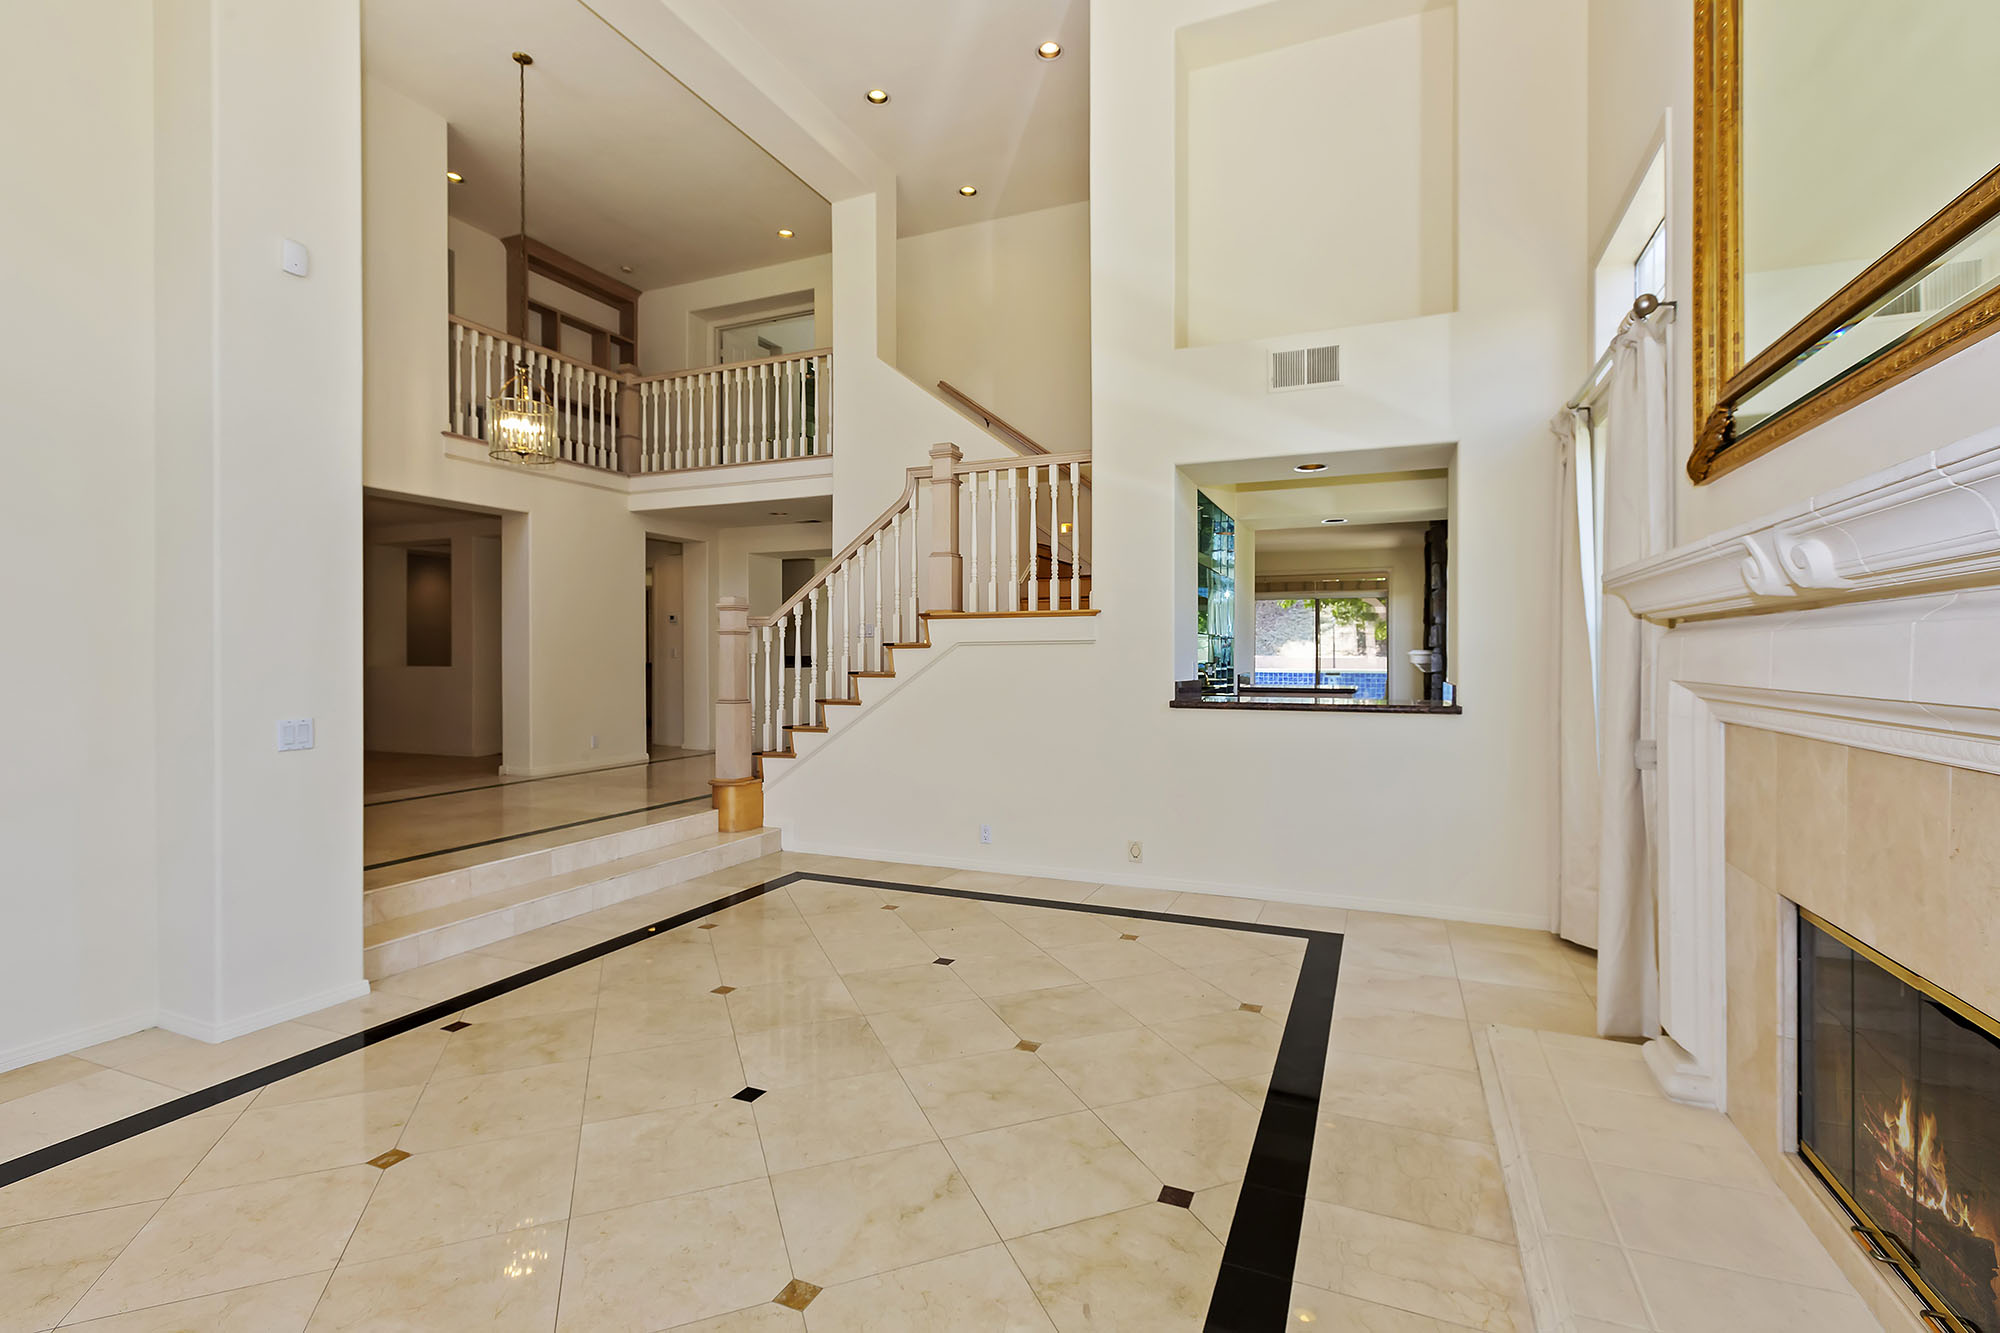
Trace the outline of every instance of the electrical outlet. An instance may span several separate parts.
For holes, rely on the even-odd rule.
[[[594,734],[590,736],[590,748],[594,750],[598,748],[599,743],[597,735]]]
[[[1141,841],[1133,840],[1128,843],[1127,853],[1128,861],[1139,864],[1143,859],[1143,846]]]
[[[282,751],[296,751],[313,749],[315,744],[314,721],[310,718],[280,720],[278,724],[277,750]]]
[[[991,826],[986,824],[979,825],[979,840],[981,844],[991,844],[992,840],[992,833]]]

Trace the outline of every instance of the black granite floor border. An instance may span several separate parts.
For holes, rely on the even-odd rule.
[[[1275,1333],[1286,1328],[1343,939],[1340,934],[1091,903],[1079,903],[795,870],[416,1010],[0,1164],[0,1189],[349,1054],[426,1026],[472,1007],[803,880],[1300,938],[1306,948],[1204,1328],[1209,1333]]]

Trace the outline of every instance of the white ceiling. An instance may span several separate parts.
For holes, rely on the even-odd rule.
[[[756,0],[735,16],[899,176],[899,231],[908,235],[1084,200],[1088,195],[1088,0]],[[1065,53],[1055,61],[1040,60],[1035,49],[1046,39],[1061,42]],[[870,105],[863,94],[877,86],[892,94],[887,105]],[[980,193],[969,200],[957,192],[962,184],[975,184]]]
[[[1429,523],[1425,521],[1351,524],[1334,527],[1314,527],[1261,530],[1257,532],[1257,550],[1260,556],[1272,552],[1363,551],[1421,548]]]
[[[528,74],[528,227],[535,238],[640,288],[670,285],[827,252],[831,248],[830,211],[824,200],[576,0],[363,0],[364,70],[442,115],[449,124],[449,165],[467,178],[449,193],[452,214],[496,235],[514,234],[517,226],[517,69],[510,52],[524,49],[536,58]],[[790,241],[775,235],[782,226],[797,233]]]

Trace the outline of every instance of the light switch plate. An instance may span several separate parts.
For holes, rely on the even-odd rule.
[[[310,718],[282,719],[278,724],[278,751],[299,751],[314,749],[315,739],[314,721]]]
[[[286,238],[282,243],[281,262],[282,268],[286,273],[301,277],[308,276],[310,264],[309,254],[303,243]]]

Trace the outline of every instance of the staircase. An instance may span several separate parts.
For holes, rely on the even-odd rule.
[[[734,834],[719,833],[717,812],[710,810],[364,892],[364,976],[377,980],[777,852],[779,831],[769,828]]]
[[[1022,584],[1020,609],[1024,611],[1041,611],[1077,609],[1089,606],[1091,579],[1088,573],[1078,574],[1075,564],[1070,559],[1060,559],[1046,542],[1038,543],[1032,573]]]

